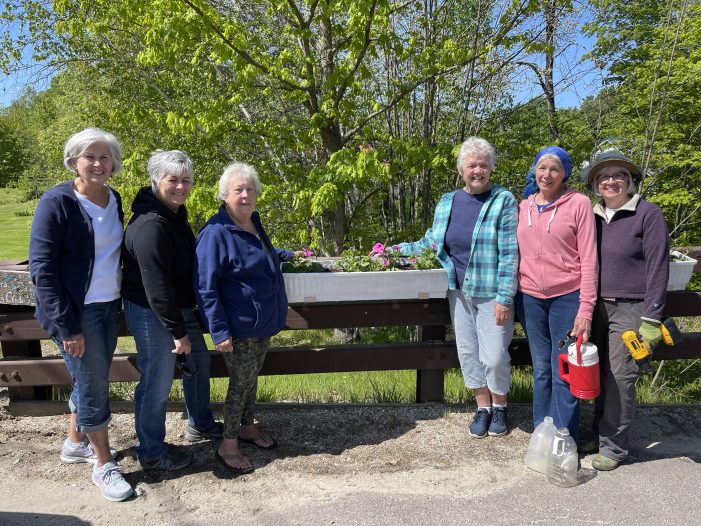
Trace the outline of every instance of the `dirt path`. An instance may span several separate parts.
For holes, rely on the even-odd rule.
[[[278,405],[261,407],[257,415],[266,430],[279,439],[281,445],[274,453],[246,448],[258,469],[252,474],[231,479],[215,462],[211,443],[188,444],[183,439],[186,423],[176,412],[168,415],[168,442],[188,448],[196,456],[192,466],[173,475],[141,471],[131,448],[135,440],[132,414],[116,414],[111,424],[112,445],[118,448],[127,478],[136,488],[137,497],[123,503],[107,503],[90,481],[88,465],[62,465],[57,456],[65,433],[66,417],[12,417],[0,406],[0,524],[102,525],[119,526],[190,524],[230,525],[234,520],[252,524],[421,524],[442,521],[449,524],[461,522],[462,514],[498,495],[506,495],[515,508],[511,514],[479,517],[469,522],[500,524],[521,524],[530,522],[528,507],[517,502],[536,502],[565,490],[548,485],[545,478],[524,468],[523,460],[532,428],[528,406],[511,407],[512,429],[507,437],[476,440],[465,435],[471,414],[453,406],[353,406],[307,407]],[[570,491],[567,495],[620,491],[618,477],[643,476],[651,470],[659,482],[661,465],[654,467],[654,461],[663,461],[672,474],[701,489],[701,436],[695,422],[701,422],[701,406],[669,407],[640,408],[633,462]],[[656,516],[652,511],[642,508],[636,525]],[[695,512],[682,507],[676,524],[681,524]],[[694,479],[682,474],[688,468]],[[615,523],[628,523],[619,516]]]

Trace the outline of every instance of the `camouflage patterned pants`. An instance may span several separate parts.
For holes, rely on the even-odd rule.
[[[228,370],[230,379],[224,407],[224,438],[231,439],[237,439],[241,425],[249,425],[254,423],[254,408],[257,390],[258,375],[262,367],[266,353],[270,344],[270,338],[233,339],[234,352],[222,354]]]

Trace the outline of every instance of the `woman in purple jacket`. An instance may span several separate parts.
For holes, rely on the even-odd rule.
[[[617,150],[609,150],[598,154],[582,173],[583,181],[602,199],[594,206],[599,260],[599,297],[594,314],[592,339],[598,347],[602,379],[602,392],[597,401],[597,408],[594,424],[594,437],[598,432],[599,452],[591,463],[596,470],[613,471],[628,455],[630,426],[633,420],[636,395],[635,385],[639,373],[638,366],[623,343],[622,334],[628,330],[634,330],[653,346],[661,339],[660,325],[665,305],[668,276],[668,232],[661,208],[644,200],[634,189],[643,177],[638,166]]]

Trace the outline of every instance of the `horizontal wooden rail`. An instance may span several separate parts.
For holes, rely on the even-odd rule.
[[[380,370],[417,370],[417,401],[441,401],[443,396],[443,370],[459,366],[454,342],[445,342],[445,326],[451,323],[446,299],[431,299],[290,305],[286,321],[287,330],[353,327],[418,326],[418,342],[410,343],[278,348],[267,353],[262,375],[296,374]],[[0,360],[0,387],[9,387],[12,400],[43,398],[49,395],[46,386],[71,384],[71,379],[61,357],[41,357],[40,341],[48,339],[48,334],[39,327],[29,306],[0,305],[0,341],[5,358]],[[675,291],[667,294],[666,314],[673,316],[701,316],[701,291]],[[657,360],[701,358],[701,333],[686,333],[681,343],[671,348],[660,345],[653,356]],[[138,381],[139,374],[136,364],[136,355],[115,355],[110,373],[110,382]],[[530,355],[526,340],[515,338],[510,347],[512,366],[530,365]],[[211,376],[228,377],[221,353],[212,350]],[[129,335],[123,319],[120,335]]]
[[[428,341],[414,343],[301,347],[273,348],[267,353],[261,375],[272,375],[365,371],[371,363],[373,370],[441,370],[459,367],[455,346],[455,342]],[[7,358],[0,361],[0,387],[24,387],[50,385],[66,385],[72,383],[62,357],[42,357],[33,359]],[[686,333],[683,341],[672,348],[660,343],[652,359],[665,360],[698,358],[701,345],[701,333]],[[139,375],[135,354],[116,354],[110,372],[110,382],[139,381]],[[515,366],[532,365],[526,339],[517,338],[510,344],[511,363]],[[211,351],[212,363],[210,372],[212,377],[228,377],[221,352]],[[180,377],[177,371],[176,378]]]
[[[413,325],[446,325],[451,323],[447,301],[433,299],[421,301],[393,301],[360,303],[294,305],[289,307],[285,328],[290,330],[307,329],[319,329],[343,327],[402,326]],[[0,342],[39,340],[49,339],[48,335],[37,323],[31,310],[19,312],[0,313]],[[669,291],[667,297],[666,314],[672,317],[701,315],[701,291]],[[120,335],[125,336],[129,335],[123,318]]]

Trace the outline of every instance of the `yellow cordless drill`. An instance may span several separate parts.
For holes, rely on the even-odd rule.
[[[622,336],[623,341],[632,357],[633,357],[642,372],[650,372],[652,368],[650,363],[650,359],[654,350],[649,343],[632,330],[624,332]],[[673,319],[669,317],[665,317],[662,321],[659,326],[662,341],[668,346],[672,346],[678,343],[683,337]]]

